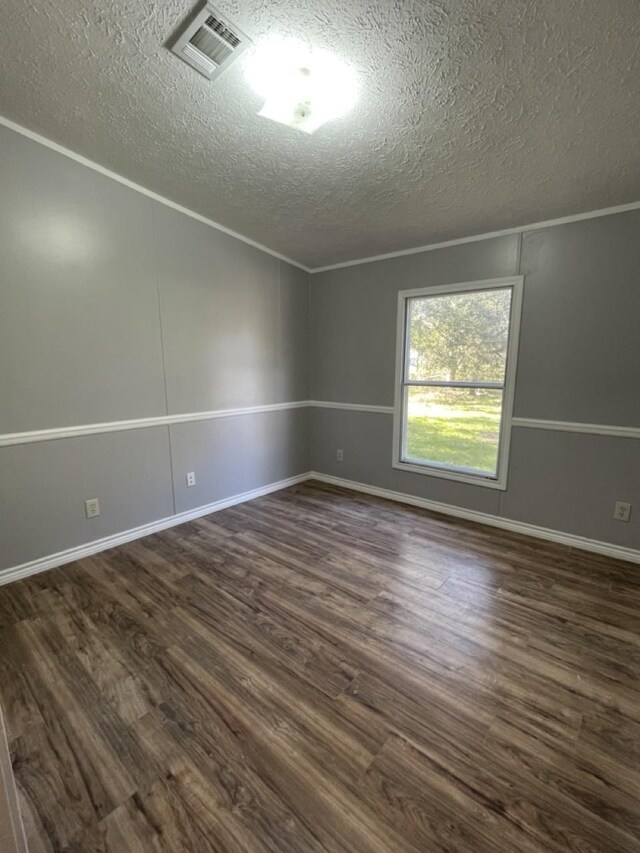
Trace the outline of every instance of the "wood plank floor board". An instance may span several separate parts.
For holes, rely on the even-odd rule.
[[[366,792],[378,792],[388,800],[391,819],[411,837],[421,850],[496,851],[496,838],[500,838],[502,849],[531,853],[540,849],[536,842],[510,823],[502,814],[501,802],[482,802],[481,794],[425,758],[410,742],[398,737],[390,739],[370,767],[363,782]]]
[[[199,797],[211,806],[215,799],[218,809],[224,809],[248,831],[258,847],[270,850],[294,851],[305,849],[313,851],[322,849],[314,834],[287,804],[286,800],[261,776],[252,757],[244,751],[237,731],[225,725],[203,726],[195,722],[189,723],[181,711],[166,705],[161,710],[148,716],[135,725],[146,728],[143,737],[149,737],[149,748],[154,751],[163,750],[169,769],[186,759],[193,773],[198,773]],[[218,762],[216,772],[212,773],[214,762]],[[253,849],[250,839],[247,849]]]
[[[371,761],[386,737],[386,733],[373,726],[363,729],[353,725],[349,719],[339,713],[339,706],[322,692],[309,684],[301,685],[301,680],[274,665],[273,661],[237,650],[221,636],[212,642],[195,639],[183,644],[180,651],[199,663],[201,670],[212,674],[216,682],[225,677],[240,701],[250,704],[252,713],[263,718],[266,724],[287,732],[292,746],[301,752],[313,755],[320,766],[331,766],[333,774],[350,780],[356,778]]]
[[[575,801],[613,826],[624,826],[631,835],[640,836],[640,819],[637,808],[638,797],[640,793],[637,774],[627,773],[618,767],[612,772],[606,759],[596,764],[585,757],[586,753],[576,748],[569,754],[548,746],[539,737],[533,737],[518,726],[501,719],[494,723],[485,744],[492,754],[508,765],[515,764],[518,770],[526,776],[532,775],[546,786]]]
[[[636,566],[329,486],[306,482],[0,589],[0,694],[30,848],[35,853],[241,853],[305,853],[502,852],[639,853],[640,841],[640,574]]]
[[[355,671],[333,645],[311,636],[300,636],[295,627],[276,619],[261,609],[229,596],[219,594],[215,599],[207,592],[199,591],[198,597],[181,604],[182,619],[178,624],[181,637],[187,629],[195,633],[212,632],[213,636],[219,631],[240,648],[246,649],[249,654],[267,659],[331,698],[344,689],[354,676]],[[175,631],[177,610],[174,610],[164,621],[168,628]],[[239,612],[253,625],[254,630],[247,632],[242,621],[236,619]],[[230,600],[225,608],[219,607],[226,597]],[[233,614],[228,613],[229,606],[233,609]]]
[[[638,841],[579,805],[574,799],[564,796],[551,786],[540,781],[532,774],[527,774],[527,797],[521,796],[523,778],[516,764],[498,760],[489,744],[470,755],[447,741],[423,741],[418,745],[395,736],[387,742],[372,766],[380,771],[384,780],[395,777],[396,785],[412,785],[419,803],[435,802],[478,835],[484,835],[495,845],[500,838],[498,849],[567,851],[574,850],[595,852],[607,850],[638,851]]]
[[[12,739],[22,735],[30,728],[44,723],[38,703],[30,687],[26,664],[21,655],[18,628],[14,623],[0,630],[0,702],[8,735]]]

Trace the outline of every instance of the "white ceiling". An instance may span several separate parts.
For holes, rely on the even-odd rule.
[[[245,54],[216,83],[207,81],[163,47],[194,4],[188,0],[3,0],[0,34],[0,114],[29,128],[166,197],[306,265],[314,267],[634,201],[640,198],[640,8],[638,0],[285,0],[219,0],[217,5],[255,40],[267,34],[295,35],[350,60],[359,74],[362,95],[354,112],[308,136],[257,117],[261,102],[244,81]]]

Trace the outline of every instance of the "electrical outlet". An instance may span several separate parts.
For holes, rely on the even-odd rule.
[[[100,516],[100,510],[99,501],[96,497],[95,499],[91,499],[85,500],[85,514],[88,519]]]
[[[630,520],[631,508],[631,503],[619,501],[615,503],[614,515],[614,519],[625,522],[627,522]]]
[[[336,457],[337,461],[342,462],[344,458],[343,450],[341,449],[337,449],[336,453]]]
[[[186,474],[186,481],[187,487],[192,487],[196,485],[196,477],[195,472],[190,472]]]

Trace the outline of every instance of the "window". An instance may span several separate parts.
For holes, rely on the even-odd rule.
[[[393,464],[396,468],[505,489],[506,475],[523,279],[518,277],[407,291],[399,293],[398,354]]]

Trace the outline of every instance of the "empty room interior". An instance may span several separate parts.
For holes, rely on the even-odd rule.
[[[0,28],[0,852],[8,853],[640,853],[640,4],[635,0],[224,0],[195,4],[193,0],[4,0]]]

